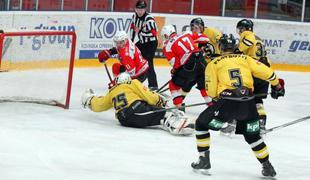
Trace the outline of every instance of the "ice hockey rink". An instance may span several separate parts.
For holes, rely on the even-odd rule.
[[[107,91],[108,78],[103,67],[90,69],[75,68],[74,73],[70,110],[65,110],[58,107],[34,104],[16,103],[0,103],[0,180],[7,180],[107,180],[136,180],[140,179],[157,180],[188,180],[201,179],[223,180],[227,179],[234,180],[247,180],[264,179],[261,174],[261,167],[250,148],[240,135],[230,138],[221,136],[218,132],[211,131],[211,159],[212,167],[209,176],[194,173],[190,166],[191,162],[196,161],[198,157],[194,136],[186,137],[173,136],[166,132],[156,128],[140,129],[121,127],[115,118],[112,110],[100,113],[95,113],[82,108],[80,104],[80,96],[86,88],[93,88],[99,95]],[[310,147],[309,138],[310,120],[308,120],[267,134],[265,141],[269,148],[270,159],[277,172],[276,180],[308,180],[310,176]],[[286,96],[278,100],[268,99],[265,104],[268,116],[267,128],[273,127],[309,115],[310,103],[309,91],[310,87],[310,73],[277,71],[277,74],[286,81]],[[169,77],[169,68],[156,68],[160,84],[165,83]],[[187,104],[203,102],[197,90],[193,89],[186,99]],[[188,114],[195,118],[205,107],[201,106],[187,109]],[[34,72],[33,76],[37,76]]]

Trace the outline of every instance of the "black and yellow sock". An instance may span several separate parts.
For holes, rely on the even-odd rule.
[[[251,148],[255,155],[259,162],[260,161],[262,163],[268,160],[269,158],[269,153],[267,147],[262,138],[260,138],[260,139],[250,144]]]
[[[196,131],[196,140],[198,152],[199,152],[201,156],[204,156],[205,155],[205,151],[208,151],[210,147],[210,135],[209,131]]]

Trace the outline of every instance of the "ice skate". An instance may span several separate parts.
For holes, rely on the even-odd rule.
[[[210,175],[209,170],[211,168],[210,159],[209,157],[210,151],[206,151],[204,155],[205,156],[199,156],[199,158],[197,162],[193,162],[191,165],[192,169],[193,167],[194,172],[199,173],[206,175]]]

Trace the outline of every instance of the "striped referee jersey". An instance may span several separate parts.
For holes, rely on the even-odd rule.
[[[146,12],[142,17],[138,17],[136,13],[133,14],[130,29],[130,36],[132,41],[134,42],[135,37],[137,34],[140,43],[143,44],[148,42],[157,40],[157,33],[158,29],[153,16]],[[136,26],[137,27],[141,30],[137,33],[134,30]]]

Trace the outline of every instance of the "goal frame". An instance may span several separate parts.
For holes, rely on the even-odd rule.
[[[71,36],[72,38],[71,48],[70,55],[68,75],[67,83],[66,96],[65,103],[63,104],[55,101],[53,105],[61,107],[65,109],[69,109],[70,103],[71,90],[72,86],[73,71],[75,58],[76,44],[76,38],[77,40],[76,33],[73,31],[22,31],[18,32],[8,32],[0,33],[0,73],[1,71],[1,64],[3,52],[4,45],[4,41],[5,37],[22,36],[45,36],[60,35],[64,35]],[[49,103],[32,102],[28,100],[24,101],[16,101],[19,102],[36,103],[43,104],[47,104]]]

